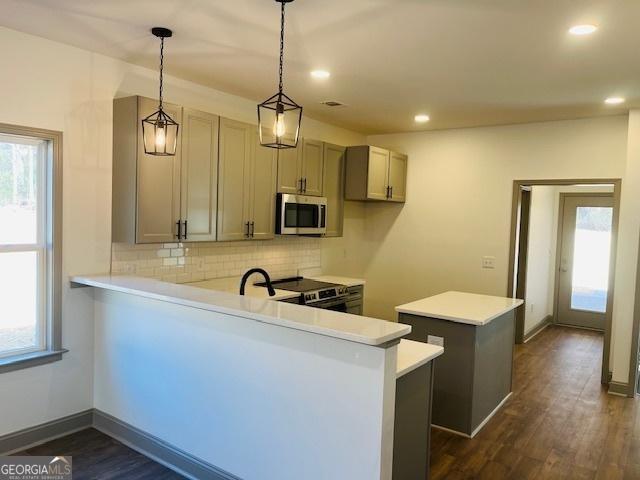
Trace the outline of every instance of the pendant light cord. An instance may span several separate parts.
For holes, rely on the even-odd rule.
[[[164,49],[164,37],[161,38],[160,55],[160,65],[159,69],[160,73],[159,92],[159,110],[162,110],[163,104],[163,71]]]
[[[282,94],[283,90],[283,72],[284,50],[284,39],[285,17],[285,2],[281,0],[281,26],[280,43],[279,76],[279,93]]]

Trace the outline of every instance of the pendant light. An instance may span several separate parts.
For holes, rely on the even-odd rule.
[[[258,105],[259,136],[261,145],[272,148],[282,149],[293,148],[297,146],[302,114],[302,108],[283,92],[284,33],[285,13],[285,4],[294,0],[274,0],[281,5],[281,23],[279,69],[279,88],[277,93]]]
[[[160,66],[159,70],[160,74],[159,87],[159,105],[158,110],[142,120],[144,148],[146,154],[160,156],[174,156],[176,152],[179,125],[163,110],[163,74],[164,52],[164,39],[172,36],[172,31],[166,28],[158,27],[153,27],[151,33],[160,39]]]

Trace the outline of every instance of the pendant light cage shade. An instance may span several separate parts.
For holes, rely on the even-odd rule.
[[[286,94],[279,92],[258,105],[259,136],[261,145],[267,147],[280,149],[295,148],[298,142],[300,126],[302,118],[302,107],[289,98]]]
[[[297,146],[302,115],[302,107],[285,94],[283,90],[284,41],[285,21],[285,4],[294,0],[274,0],[281,5],[281,16],[279,70],[279,85],[277,93],[258,105],[259,138],[262,146],[280,149],[293,148]]]
[[[176,154],[179,126],[170,116],[160,109],[142,120],[144,148],[146,154],[160,156],[172,156]]]
[[[142,129],[144,149],[145,153],[149,155],[164,156],[173,156],[176,154],[179,126],[163,109],[163,96],[164,42],[165,38],[170,38],[174,32],[164,27],[154,27],[151,31],[153,35],[160,39],[159,87],[159,101],[158,110],[142,120]]]

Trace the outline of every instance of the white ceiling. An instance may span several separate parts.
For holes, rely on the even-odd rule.
[[[308,115],[367,134],[537,121],[622,113],[632,106],[640,106],[640,0],[298,0],[287,6],[285,91],[303,106]],[[258,101],[274,94],[277,84],[279,4],[272,0],[2,0],[1,25],[153,68],[157,65],[158,41],[148,31],[153,25],[173,28],[175,36],[166,43],[166,71],[173,75]],[[595,22],[601,28],[591,36],[577,37],[566,34],[570,25]],[[317,81],[308,76],[313,68],[326,68],[333,74],[329,80]],[[622,95],[629,101],[623,106],[604,106],[605,96]],[[424,112],[432,117],[427,125],[415,125],[413,115]],[[324,100],[338,100],[349,106],[332,109],[319,104]]]

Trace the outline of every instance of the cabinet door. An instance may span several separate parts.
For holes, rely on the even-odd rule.
[[[181,141],[178,135],[178,144],[175,156],[155,156],[145,154],[140,121],[157,110],[158,104],[156,100],[138,97],[138,143],[137,166],[136,225],[136,243],[154,243],[175,242],[177,231],[176,223],[180,217],[180,159]],[[181,107],[165,103],[163,108],[177,123],[182,124],[182,112]]]
[[[301,141],[300,140],[297,148],[283,149],[277,151],[277,162],[278,166],[277,171],[277,180],[278,192],[282,193],[295,194],[300,193],[301,179],[302,174],[300,166]]]
[[[183,109],[182,133],[181,204],[181,218],[183,222],[189,222],[183,227],[182,234],[187,233],[186,241],[216,241],[217,195],[218,139],[218,128],[219,118],[215,115],[188,109]]]
[[[222,118],[220,120],[218,210],[218,240],[223,241],[243,240],[248,238],[249,202],[250,161],[252,147],[251,143],[254,126]]]
[[[406,155],[393,152],[390,153],[389,170],[389,185],[391,188],[391,196],[390,200],[398,202],[404,202],[406,198],[407,159]]]
[[[323,196],[323,181],[324,161],[323,150],[324,146],[323,142],[313,140],[303,139],[302,154],[302,166],[303,192],[305,195],[318,196]]]
[[[250,202],[251,206],[250,221],[253,222],[251,230],[253,239],[269,239],[275,237],[275,214],[277,171],[277,150],[260,146],[258,134],[254,132],[252,144],[253,150],[251,165],[251,197]]]
[[[346,148],[336,145],[324,144],[324,194],[327,199],[327,230],[325,236],[330,237],[337,237],[342,236],[343,232],[344,206],[344,180],[345,156]]]
[[[387,188],[389,185],[389,151],[375,147],[369,147],[367,191],[367,198],[378,200],[387,200]]]

